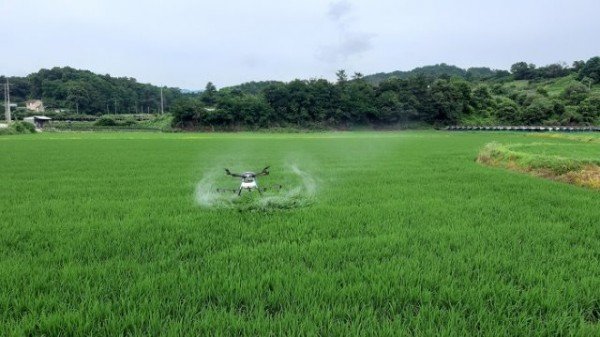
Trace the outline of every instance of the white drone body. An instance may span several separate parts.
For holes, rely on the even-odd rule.
[[[236,173],[230,173],[229,169],[225,169],[227,175],[235,177],[241,178],[241,185],[237,190],[233,190],[239,197],[243,189],[248,191],[257,190],[261,195],[263,191],[267,189],[263,188],[259,188],[257,182],[257,176],[269,175],[269,165],[262,170],[262,171],[258,173],[250,172],[245,172],[240,174]],[[281,185],[277,185],[270,188],[277,188],[275,189],[281,188]],[[218,189],[221,191],[226,191],[231,189]]]
[[[253,189],[258,189],[258,187],[255,176],[257,176],[252,172],[246,172],[242,174],[242,180],[241,184],[240,189],[252,190]]]

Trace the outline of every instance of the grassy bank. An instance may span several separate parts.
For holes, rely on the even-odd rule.
[[[583,146],[572,147],[567,144],[559,144],[535,143],[526,145],[514,144],[509,147],[496,142],[488,143],[479,153],[477,162],[487,165],[507,168],[513,170],[523,172],[550,179],[592,188],[600,189],[600,159],[597,146],[589,149]],[[570,137],[565,139],[589,142],[596,140],[583,137],[578,138]],[[563,137],[553,137],[558,140]],[[575,156],[569,159],[568,155]],[[550,149],[550,153],[545,152]]]

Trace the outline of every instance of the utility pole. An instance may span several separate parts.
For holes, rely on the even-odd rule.
[[[8,124],[12,123],[11,122],[11,118],[10,99],[10,89],[8,77],[6,78],[5,91],[5,119]]]
[[[164,100],[163,93],[163,89],[161,86],[160,93],[160,111],[161,115],[164,114]]]
[[[117,112],[117,101],[115,97],[114,102],[114,113],[116,116]]]

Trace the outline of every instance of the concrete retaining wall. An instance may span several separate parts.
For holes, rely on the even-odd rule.
[[[600,126],[449,126],[444,129],[451,131],[513,131],[536,132],[547,132],[551,131],[566,132],[600,132]]]

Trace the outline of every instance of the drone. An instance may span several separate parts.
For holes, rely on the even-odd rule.
[[[241,178],[241,186],[237,189],[217,189],[218,192],[226,192],[231,191],[235,193],[239,196],[241,196],[242,190],[250,191],[254,190],[258,191],[260,195],[268,189],[266,188],[258,187],[257,182],[257,177],[269,175],[269,170],[270,166],[268,166],[258,173],[252,172],[250,171],[242,173],[232,173],[229,169],[225,168],[226,175],[234,177]],[[281,189],[282,185],[272,185],[269,189]]]

